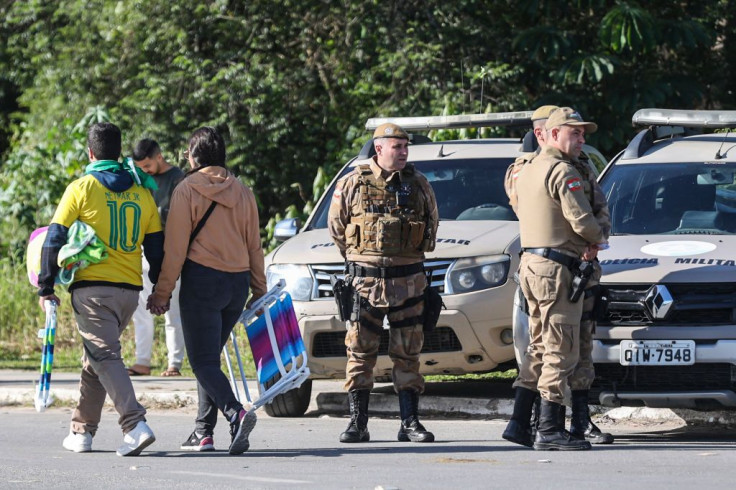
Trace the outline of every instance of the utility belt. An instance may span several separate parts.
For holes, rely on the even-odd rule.
[[[566,267],[572,272],[573,276],[568,299],[573,303],[577,302],[584,293],[587,285],[595,269],[593,261],[584,261],[557,251],[551,248],[524,248],[523,252],[538,255],[560,264]]]
[[[529,253],[541,256],[564,266],[574,272],[581,264],[581,260],[577,258],[558,251],[552,248],[547,247],[545,248],[524,248],[521,250],[525,253]]]
[[[335,275],[329,276],[338,309],[338,318],[342,321],[350,320],[354,322],[359,320],[361,310],[368,312],[373,317],[381,318],[385,315],[381,310],[371,305],[367,298],[361,297],[358,292],[352,285],[353,277],[379,277],[383,278],[402,277],[423,271],[423,262],[404,266],[384,267],[365,267],[349,262],[346,266],[346,275],[342,280]],[[432,331],[436,327],[441,311],[445,306],[439,293],[436,289],[431,287],[431,271],[427,280],[427,286],[422,295],[406,299],[402,305],[388,307],[388,313],[393,313],[414,306],[424,301],[423,314],[396,321],[390,321],[390,328],[401,328],[422,323],[424,332]]]
[[[353,262],[347,262],[346,269],[347,274],[356,277],[365,277],[389,279],[394,278],[403,277],[424,271],[424,266],[423,262],[419,262],[412,264],[400,266],[378,267],[367,267],[356,264]]]

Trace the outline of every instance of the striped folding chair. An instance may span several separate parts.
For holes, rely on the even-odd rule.
[[[250,309],[244,311],[238,321],[244,325],[256,367],[260,397],[252,403],[252,409],[256,409],[270,402],[277,396],[298,387],[309,378],[310,373],[307,363],[307,353],[301,335],[290,295],[284,291],[285,281],[281,280],[267,294],[252,304]],[[225,356],[231,376],[231,382],[235,383],[229,356]],[[245,385],[240,357],[236,349],[243,384]],[[235,337],[231,336],[232,345],[236,346]],[[250,403],[251,399],[246,386],[246,395]]]

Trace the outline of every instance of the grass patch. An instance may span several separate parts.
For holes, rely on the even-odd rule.
[[[452,382],[475,381],[502,382],[512,382],[518,376],[518,370],[515,368],[509,369],[477,374],[451,375],[431,375],[425,376],[425,380],[431,382]]]

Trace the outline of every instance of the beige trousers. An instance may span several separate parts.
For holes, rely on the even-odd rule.
[[[520,277],[521,287],[529,305],[529,314],[530,344],[519,368],[519,376],[513,385],[540,392],[541,398],[563,405],[565,390],[570,376],[578,363],[580,352],[580,323],[583,305],[583,299],[571,304],[568,298],[573,275],[567,267],[537,255],[527,253],[522,255],[520,267]]]
[[[121,355],[120,335],[128,324],[138,304],[138,291],[111,286],[90,286],[72,290],[72,302],[78,329],[83,341],[84,354],[80,385],[80,399],[72,417],[71,429],[78,433],[88,432],[94,436],[98,428],[106,395],[109,395],[119,416],[118,422],[125,434],[133,429],[139,421],[144,421],[146,410],[137,402],[134,390]]]

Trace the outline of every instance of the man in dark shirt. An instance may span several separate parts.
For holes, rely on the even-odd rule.
[[[135,145],[132,156],[135,164],[154,179],[158,187],[153,193],[163,228],[168,214],[170,199],[174,189],[184,176],[183,170],[169,164],[165,159],[158,143],[151,139],[142,139]],[[134,365],[128,368],[129,374],[133,376],[150,374],[154,328],[153,316],[146,309],[146,301],[152,290],[152,283],[147,279],[148,262],[143,257],[143,270],[144,288],[139,298],[139,305],[132,318],[135,326],[136,360]],[[178,285],[172,294],[170,310],[165,314],[165,330],[168,355],[168,368],[160,374],[164,376],[179,376],[185,352],[178,300],[179,292]]]

